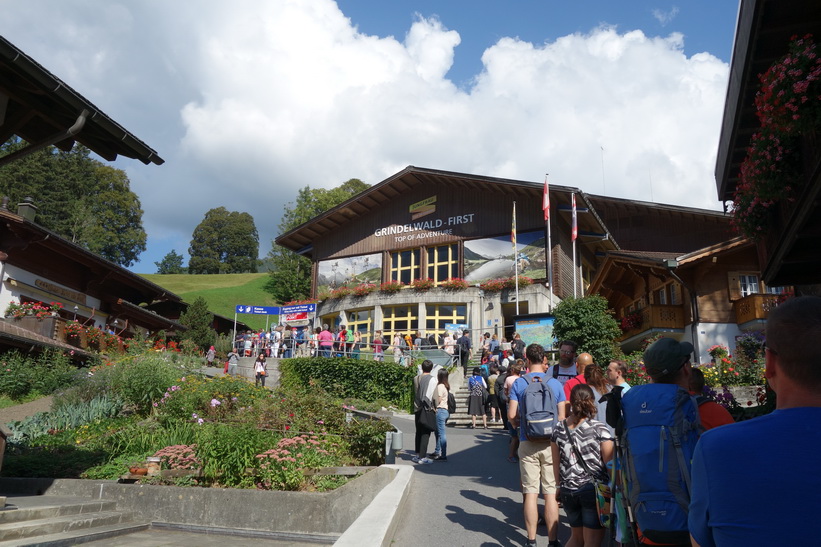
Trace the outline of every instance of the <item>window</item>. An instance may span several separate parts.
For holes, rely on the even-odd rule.
[[[418,308],[415,304],[414,306],[403,306],[383,307],[383,336],[391,340],[396,331],[404,335],[418,330],[418,319],[417,314]]]
[[[338,312],[333,314],[325,315],[320,317],[321,324],[323,325],[327,324],[330,329],[334,329],[338,327],[341,323],[340,316]]]
[[[467,324],[467,304],[427,304],[426,309],[426,333],[444,334],[445,330],[445,324],[449,323],[462,324]]]
[[[757,275],[747,274],[740,274],[739,277],[740,292],[742,297],[757,293],[759,292],[759,286],[758,279]]]
[[[453,244],[427,248],[427,277],[433,280],[437,285],[446,280],[458,276],[458,244]]]
[[[348,311],[347,315],[349,324],[348,329],[352,331],[359,331],[364,345],[368,344],[370,340],[373,324],[373,308],[368,308],[368,309]]]
[[[420,277],[421,264],[420,261],[420,248],[391,252],[391,268],[390,272],[392,281],[399,281],[407,284]]]
[[[767,287],[767,292],[771,294],[784,294],[785,292],[785,287],[783,286],[778,286],[774,287]]]
[[[655,292],[656,300],[656,304],[662,305],[666,305],[668,303],[667,292],[667,286],[665,286]]]

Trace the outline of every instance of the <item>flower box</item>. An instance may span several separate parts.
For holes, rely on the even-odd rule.
[[[14,319],[14,324],[22,328],[53,340],[56,332],[57,318],[52,316],[39,319],[35,316],[22,316],[24,317]]]

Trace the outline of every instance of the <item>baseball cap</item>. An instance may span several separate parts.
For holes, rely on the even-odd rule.
[[[667,375],[676,372],[684,363],[686,359],[693,351],[693,345],[688,342],[679,342],[671,338],[664,337],[651,344],[645,351],[644,358],[645,367],[648,374],[652,377],[658,377]]]

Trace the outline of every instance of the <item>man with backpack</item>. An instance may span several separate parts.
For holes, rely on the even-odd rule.
[[[621,406],[623,423],[615,427],[620,440],[622,462],[621,467],[625,477],[627,499],[636,525],[638,544],[674,546],[691,545],[687,523],[691,492],[690,477],[692,456],[702,429],[697,406],[688,390],[691,373],[690,356],[694,347],[688,342],[679,342],[671,338],[660,338],[646,349],[644,356],[645,367],[652,383],[633,387],[615,402]]]
[[[571,379],[579,375],[584,369],[580,370],[576,363],[577,351],[577,343],[571,340],[564,340],[559,345],[559,363],[550,367],[547,373],[563,385]]]
[[[807,296],[787,300],[770,311],[766,327],[765,378],[777,397],[775,411],[767,415],[714,429],[705,433],[698,442],[693,459],[692,470],[693,492],[689,515],[689,527],[694,545],[708,546],[765,545],[813,545],[818,541],[814,521],[818,514],[821,477],[814,465],[821,450],[821,344],[821,297]]]
[[[548,528],[549,546],[557,546],[559,511],[556,496],[558,489],[551,450],[550,439],[557,422],[565,418],[565,405],[561,404],[565,399],[562,386],[557,380],[546,374],[546,359],[543,347],[538,344],[530,344],[525,350],[530,372],[514,381],[509,393],[508,419],[514,427],[519,427],[520,446],[518,451],[523,499],[523,509],[527,540],[526,546],[535,546],[538,520],[538,498],[540,490],[545,502],[544,518]]]
[[[456,343],[459,352],[460,362],[466,376],[471,347],[471,342],[469,336],[469,332],[466,328],[461,336]]]

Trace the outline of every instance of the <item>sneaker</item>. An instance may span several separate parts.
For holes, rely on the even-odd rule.
[[[412,459],[413,464],[414,463],[418,463],[420,462],[420,458],[418,456],[414,456]]]
[[[432,464],[433,462],[434,461],[429,458],[425,457],[426,458],[419,459],[418,463],[421,464],[425,465],[426,464]]]
[[[440,455],[434,458],[433,459],[433,460],[438,461],[447,462],[448,459],[447,456],[444,456]]]
[[[536,547],[537,545],[536,540],[534,539],[532,540],[528,539],[524,545],[526,546],[524,547]]]
[[[435,452],[427,455],[427,457],[428,457],[435,460],[436,459],[441,455]]]

